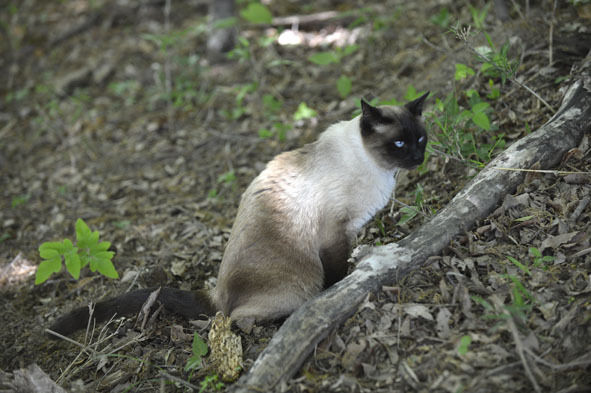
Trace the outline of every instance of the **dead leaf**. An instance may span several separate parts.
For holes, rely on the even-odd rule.
[[[360,360],[358,360],[359,356],[365,349],[367,345],[366,340],[361,340],[359,341],[348,344],[345,352],[342,358],[341,363],[344,368],[349,371],[352,371],[359,366]]]
[[[407,304],[409,305],[405,305],[404,311],[410,316],[415,318],[417,317],[421,317],[430,321],[432,321],[435,319],[433,317],[426,306],[419,304]]]
[[[546,248],[551,248],[555,249],[562,245],[570,242],[575,241],[575,237],[581,233],[576,231],[555,236],[550,236],[543,241],[541,245],[541,249],[542,253]]]
[[[436,321],[436,329],[439,337],[445,339],[449,337],[450,335],[449,321],[452,314],[446,307],[442,307],[437,314]]]

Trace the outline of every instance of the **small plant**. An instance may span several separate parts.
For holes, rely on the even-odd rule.
[[[501,78],[503,85],[507,79],[514,79],[517,69],[519,63],[515,60],[509,59],[508,52],[510,46],[508,41],[499,48],[498,50],[493,43],[491,38],[485,31],[484,34],[487,40],[488,46],[479,46],[474,49],[480,62],[482,63],[481,68],[483,75],[495,78]]]
[[[293,116],[294,120],[297,121],[312,118],[316,116],[317,116],[317,112],[313,109],[307,106],[306,102],[301,102]]]
[[[489,1],[480,11],[476,8],[469,4],[468,5],[474,24],[475,25],[477,29],[483,29],[484,27],[484,23],[490,7],[491,3]]]
[[[516,266],[524,273],[528,275],[531,275],[531,273],[528,267],[523,264],[516,259],[510,256],[507,256],[507,259]]]
[[[422,212],[424,203],[423,196],[423,187],[418,183],[415,192],[415,199],[414,206],[405,206],[400,209],[400,212],[402,215],[397,224],[398,225],[402,225],[410,221],[415,218],[418,214]]]
[[[470,344],[472,343],[472,337],[469,335],[465,335],[460,338],[460,339],[459,343],[457,347],[457,351],[459,355],[464,355],[468,352]]]
[[[272,22],[272,14],[266,6],[262,4],[253,2],[253,3],[248,4],[248,6],[240,11],[241,17],[251,23],[258,24],[268,24]]]
[[[212,389],[216,391],[222,391],[225,386],[224,382],[219,381],[219,379],[218,375],[214,374],[213,375],[209,375],[205,377],[203,381],[200,384],[200,388],[199,393],[202,393],[208,389]]]
[[[188,359],[185,367],[185,371],[190,371],[192,372],[197,369],[201,367],[202,363],[202,358],[206,355],[208,351],[208,346],[195,331],[192,346],[192,356]]]
[[[237,59],[239,63],[243,63],[251,59],[251,47],[250,43],[247,38],[243,37],[244,36],[239,36],[237,40],[238,40],[234,48],[229,51],[226,55],[228,59]]]
[[[14,208],[27,203],[30,198],[30,195],[28,194],[21,194],[23,195],[19,195],[12,198],[11,203],[11,207]]]
[[[546,269],[548,268],[547,264],[553,262],[555,258],[553,257],[555,256],[543,256],[539,249],[535,247],[530,247],[528,251],[529,251],[529,255],[533,258],[533,265],[536,267],[543,267],[541,268]]]
[[[234,190],[237,187],[235,171],[232,169],[228,171],[219,175],[217,179],[217,184],[221,184],[225,188],[230,188]],[[208,198],[215,199],[219,196],[219,192],[217,188],[212,188],[208,193]]]
[[[311,62],[315,64],[325,66],[334,63],[340,63],[342,58],[350,55],[356,51],[360,47],[354,44],[352,45],[348,45],[343,48],[338,47],[334,50],[318,52],[309,56],[308,59]]]
[[[236,178],[234,170],[230,170],[230,171],[224,173],[218,176],[218,183],[224,183],[224,184],[229,186],[233,185],[236,180]]]
[[[344,75],[341,75],[337,81],[336,86],[341,98],[346,98],[350,93],[352,89],[352,83],[351,79]]]
[[[532,294],[525,287],[519,279],[519,278],[513,275],[507,275],[506,277],[510,279],[513,284],[511,293],[513,302],[511,304],[503,306],[513,315],[519,317],[522,321],[526,320],[527,314],[533,309],[533,305],[536,301]]]
[[[224,117],[230,120],[237,120],[244,115],[248,113],[248,108],[244,105],[244,101],[247,96],[251,93],[255,92],[258,88],[258,84],[253,82],[240,85],[233,88],[234,92],[236,95],[235,101],[235,105],[230,110],[226,109],[222,109],[220,112]]]
[[[46,281],[52,274],[60,271],[62,266],[62,261],[65,261],[66,269],[74,279],[79,279],[81,269],[88,264],[92,272],[96,271],[105,276],[111,278],[119,278],[118,274],[111,260],[115,253],[109,250],[111,242],[99,242],[99,231],[92,232],[87,225],[81,218],[76,221],[75,227],[77,242],[75,246],[70,239],[65,239],[60,242],[44,242],[39,248],[40,257],[44,259],[40,264],[36,272],[35,284],[37,285]]]
[[[503,321],[511,317],[518,318],[522,321],[526,320],[529,313],[533,309],[533,305],[537,302],[534,296],[528,290],[517,276],[509,274],[502,275],[510,281],[512,299],[511,303],[502,305],[503,310],[499,310],[486,300],[479,296],[471,296],[472,300],[484,307],[485,313],[482,318]],[[511,262],[515,264],[526,274],[530,274],[529,269],[514,259],[509,257]]]
[[[442,8],[438,14],[434,15],[430,18],[430,22],[441,27],[445,29],[449,26],[450,22],[450,17],[449,10],[445,7],[443,8]]]
[[[495,150],[503,148],[505,144],[504,134],[492,135],[482,133],[486,131],[493,131],[495,127],[491,124],[488,114],[491,105],[480,99],[476,91],[467,91],[468,97],[468,108],[462,107],[455,93],[451,93],[443,100],[437,99],[433,111],[426,114],[432,137],[428,147],[433,151],[449,155],[461,161],[470,160],[474,165],[481,167],[491,159]]]

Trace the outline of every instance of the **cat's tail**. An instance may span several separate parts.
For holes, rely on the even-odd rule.
[[[163,286],[154,305],[162,304],[166,310],[183,316],[188,319],[195,319],[199,317],[214,315],[216,310],[209,295],[206,290],[194,291],[187,291]],[[92,318],[98,323],[109,320],[114,316],[125,316],[134,314],[139,312],[151,293],[158,289],[158,287],[151,287],[130,292],[95,304]],[[86,306],[75,309],[57,319],[53,324],[50,329],[62,335],[68,335],[87,326],[89,319],[89,308]],[[50,334],[52,338],[56,337]]]

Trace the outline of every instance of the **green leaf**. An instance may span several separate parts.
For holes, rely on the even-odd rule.
[[[12,198],[11,205],[12,208],[15,208],[21,205],[26,203],[30,198],[30,195],[28,194],[24,194],[22,195],[16,196]]]
[[[514,258],[510,256],[507,256],[507,259],[511,262],[526,274],[531,275],[531,273],[527,267],[520,262]]]
[[[352,84],[351,79],[343,75],[341,75],[337,81],[337,89],[339,93],[342,98],[346,98],[350,93],[352,88]]]
[[[113,222],[113,225],[120,229],[126,229],[129,227],[130,223],[130,221],[128,220],[120,220],[122,221],[117,221]]]
[[[78,241],[90,238],[92,233],[90,229],[86,223],[80,218],[78,218],[75,225],[76,236]]]
[[[230,170],[218,176],[218,183],[223,183],[227,185],[231,184],[236,180],[236,176],[234,170]]]
[[[106,251],[110,248],[111,244],[110,242],[105,241],[98,243],[94,248],[93,246],[93,251]]]
[[[110,259],[97,259],[96,262],[96,270],[97,270],[103,275],[109,278],[119,278],[119,276],[113,264]]]
[[[456,68],[455,75],[455,80],[462,80],[468,77],[469,76],[475,75],[475,71],[471,68],[465,65],[466,64],[456,63],[455,68]]]
[[[59,272],[62,264],[61,257],[58,257],[45,260],[40,263],[36,271],[35,284],[36,285],[40,284],[46,281],[51,275],[51,274]]]
[[[472,121],[478,126],[483,129],[488,131],[491,128],[489,119],[487,115],[483,112],[476,112],[472,114]]]
[[[64,254],[64,257],[67,270],[74,279],[79,279],[81,267],[81,261],[78,252],[77,248],[73,248]]]
[[[284,141],[286,138],[287,132],[291,129],[290,125],[279,122],[277,122],[273,124],[273,128],[274,128],[277,134],[277,136],[280,141]]]
[[[490,303],[481,297],[476,295],[473,295],[472,297],[471,295],[471,299],[482,306],[485,310],[489,311],[493,311],[494,308],[493,307]]]
[[[44,242],[39,248],[39,253],[41,258],[46,259],[52,259],[59,256],[63,253],[63,246],[62,242]]]
[[[403,98],[407,101],[411,101],[416,99],[426,93],[426,91],[417,91],[413,85],[409,85]]]
[[[472,106],[472,112],[476,113],[477,112],[482,112],[490,106],[487,102],[480,102]]]
[[[268,129],[262,128],[258,130],[258,134],[261,139],[264,139],[269,138],[273,136],[273,133]]]
[[[447,8],[443,7],[438,14],[434,15],[430,18],[430,22],[434,24],[438,25],[443,28],[447,28],[450,22],[449,12]]]
[[[199,356],[204,356],[207,354],[208,348],[207,344],[204,341],[197,333],[195,333],[192,345],[192,351],[194,355]]]
[[[268,8],[264,5],[259,3],[250,3],[246,8],[240,11],[240,15],[249,22],[257,24],[268,24],[272,22],[272,15]]]
[[[399,210],[402,214],[402,216],[398,222],[397,225],[402,225],[411,220],[418,214],[418,210],[414,209],[406,206]]]
[[[194,333],[194,337],[192,345],[192,349],[193,355],[189,358],[185,367],[185,372],[190,370],[195,369],[201,366],[202,357],[206,355],[208,350],[208,346],[201,338],[197,333]]]
[[[513,221],[520,222],[524,222],[530,220],[535,216],[531,215],[528,215],[530,216],[524,216],[516,219]]]
[[[317,112],[313,109],[308,107],[305,102],[301,102],[293,116],[295,121],[311,118],[316,116]]]
[[[355,52],[359,47],[359,45],[355,44],[350,44],[352,45],[348,45],[343,49],[342,54],[343,56],[347,56]]]
[[[318,52],[308,57],[308,60],[315,64],[320,65],[325,65],[333,63],[338,63],[340,60],[339,56],[333,51],[328,51],[324,52]]]
[[[465,335],[460,338],[459,344],[457,350],[459,355],[465,355],[468,351],[470,345],[472,341],[472,339],[470,335]]]
[[[199,368],[201,365],[201,357],[195,356],[193,356],[188,359],[186,364],[185,369],[186,372],[191,370]]]
[[[542,253],[535,247],[530,247],[528,251],[529,251],[530,255],[532,255],[534,257],[542,257]]]
[[[273,95],[269,94],[265,94],[263,97],[263,104],[266,109],[273,113],[279,112],[282,106],[282,102],[276,99]]]

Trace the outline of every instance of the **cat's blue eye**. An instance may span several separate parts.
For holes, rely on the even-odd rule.
[[[394,142],[395,146],[399,148],[403,147],[405,143],[404,142],[404,141],[399,140]]]
[[[425,138],[426,137],[422,136],[418,138],[418,143],[423,143],[425,139]]]

